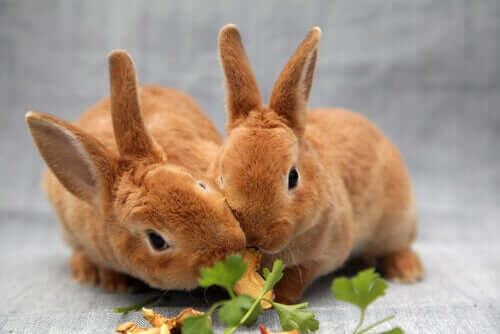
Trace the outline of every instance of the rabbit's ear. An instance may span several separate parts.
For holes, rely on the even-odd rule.
[[[269,105],[274,111],[287,120],[292,129],[298,133],[302,133],[305,126],[305,116],[308,99],[310,94],[317,55],[317,49],[321,34],[320,28],[314,27],[298,48],[280,74],[273,88]]]
[[[226,88],[226,100],[229,117],[228,124],[228,129],[233,128],[236,122],[248,116],[249,112],[262,107],[262,101],[257,83],[244,50],[241,37],[238,29],[235,25],[229,24],[221,29],[218,39],[219,53],[220,61],[224,72]]]
[[[49,115],[37,112],[27,112],[26,118],[31,134],[43,158],[50,169],[65,188],[75,196],[91,204],[98,205],[98,200],[108,195],[117,171],[117,158],[92,136],[83,132],[71,124]]]
[[[124,50],[113,50],[109,56],[110,88],[111,111],[115,138],[120,155],[126,159],[153,157],[161,156],[158,146],[154,143],[153,139],[146,129],[142,116],[138,85],[134,63],[130,56]]]

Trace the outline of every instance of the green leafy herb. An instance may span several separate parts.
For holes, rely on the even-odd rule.
[[[252,307],[248,310],[244,317],[241,321],[241,324],[247,327],[249,327],[255,324],[259,316],[263,311],[262,306],[261,308],[261,304],[259,301],[252,309]]]
[[[218,319],[223,323],[229,326],[233,326],[238,325],[240,321],[252,306],[254,300],[250,296],[243,295],[235,297],[234,299],[228,301],[219,309],[218,314]],[[252,320],[256,320],[258,316],[258,313],[256,313]],[[250,325],[254,324],[249,322],[249,326]],[[260,312],[262,310],[259,308]]]
[[[278,259],[273,263],[273,267],[271,272],[267,269],[269,268],[264,268],[263,273],[265,280],[265,284],[263,289],[263,293],[261,293],[262,296],[272,289],[273,289],[276,284],[280,281],[283,276],[283,272],[285,268],[285,267],[284,263],[280,260]]]
[[[272,302],[272,304],[278,314],[282,328],[286,331],[290,331],[296,329],[302,333],[306,333],[310,331],[316,331],[319,327],[319,322],[315,319],[315,315],[311,312],[305,311],[301,311],[308,306],[308,303],[304,303],[295,305],[286,305]]]
[[[356,277],[349,279],[344,277],[335,279],[332,285],[332,289],[335,294],[335,298],[358,306],[362,310],[366,310],[367,307],[378,298],[385,295],[385,290],[387,289],[387,285],[373,269],[368,269],[359,273]]]
[[[271,271],[264,269],[265,282],[261,292],[256,299],[246,295],[236,296],[233,289],[235,284],[245,273],[247,265],[238,254],[227,257],[224,262],[217,261],[212,268],[203,268],[200,272],[199,285],[206,288],[215,285],[222,287],[227,290],[230,296],[229,300],[220,301],[211,306],[207,313],[202,316],[191,317],[186,319],[182,327],[182,334],[213,334],[211,319],[212,313],[218,309],[217,316],[218,320],[227,326],[223,334],[231,334],[241,326],[249,326],[254,325],[262,311],[261,304],[265,294],[275,286],[283,276],[285,266],[281,260],[276,260]],[[279,316],[284,330],[293,329],[298,329],[303,332],[318,330],[319,324],[313,313],[301,310],[307,307],[307,303],[296,305],[284,305],[266,300],[274,306]]]
[[[361,312],[360,319],[353,333],[354,334],[362,334],[394,318],[393,315],[383,319],[361,330],[364,321],[366,308],[378,298],[384,296],[388,286],[372,268],[359,272],[354,278],[350,279],[343,277],[338,278],[333,281],[331,288],[336,299],[353,304],[359,308]],[[404,333],[401,328],[397,328],[384,332],[379,334],[402,334]]]
[[[201,276],[199,279],[199,286],[206,288],[213,285],[216,285],[226,289],[232,298],[234,298],[233,285],[242,277],[246,270],[247,264],[243,262],[241,256],[237,255],[231,255],[226,258],[224,262],[217,261],[212,268],[204,268],[200,270]]]
[[[235,296],[233,289],[235,284],[243,275],[246,270],[247,265],[238,254],[226,258],[224,262],[217,261],[212,268],[202,268],[199,282],[201,287],[209,287],[215,285],[222,287],[228,291],[231,299],[215,302],[205,314],[189,317],[184,320],[182,328],[182,334],[214,334],[212,327],[212,313],[218,309],[217,316],[219,321],[227,326],[223,334],[231,334],[241,326],[252,326],[263,311],[261,307],[261,300],[270,303],[278,314],[281,326],[284,331],[297,330],[302,333],[319,330],[319,323],[312,312],[304,310],[309,304],[286,305],[265,299],[264,295],[274,287],[282,278],[285,267],[281,260],[275,260],[272,270],[264,268],[263,273],[265,281],[262,291],[256,299],[245,295]],[[337,278],[332,282],[331,289],[336,299],[352,304],[359,308],[361,312],[360,319],[352,334],[366,334],[376,327],[393,319],[394,315],[389,316],[370,325],[362,328],[367,308],[376,300],[384,295],[388,286],[373,269],[367,269],[350,279],[343,277]],[[116,308],[115,312],[121,313],[139,309],[148,304],[152,303],[166,294],[162,293],[141,303],[121,308]],[[400,326],[377,334],[405,334]]]
[[[182,334],[213,334],[212,325],[210,314],[207,314],[202,315],[194,316],[187,318],[183,321],[182,330]]]

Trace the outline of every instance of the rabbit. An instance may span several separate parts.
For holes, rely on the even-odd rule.
[[[110,82],[110,96],[91,107],[74,125],[50,115],[38,112],[28,112],[26,118],[29,129],[39,151],[48,166],[43,182],[45,193],[57,212],[64,238],[74,250],[70,260],[71,275],[78,281],[86,283],[98,283],[103,289],[114,292],[130,290],[136,283],[130,277],[136,278],[154,288],[191,290],[196,287],[200,268],[212,265],[214,261],[245,249],[245,236],[223,196],[206,177],[210,162],[214,159],[222,139],[212,123],[189,96],[175,89],[152,86],[138,86],[133,61],[125,51],[116,50],[109,54]]]
[[[275,291],[277,300],[286,303],[293,303],[300,299],[305,289],[317,278],[335,270],[352,258],[362,259],[365,263],[375,263],[387,279],[405,282],[415,282],[423,276],[423,270],[419,257],[410,247],[417,235],[417,219],[410,180],[402,158],[396,147],[372,124],[362,116],[347,110],[324,108],[307,109],[321,32],[319,28],[313,28],[281,72],[273,88],[268,107],[263,105],[257,83],[245,53],[238,27],[228,24],[221,29],[218,40],[219,56],[225,77],[227,120],[227,137],[210,169],[209,174],[224,195],[246,235],[247,247],[256,247],[264,253],[264,265],[268,266],[275,258],[281,258],[286,266],[284,277],[278,284]]]

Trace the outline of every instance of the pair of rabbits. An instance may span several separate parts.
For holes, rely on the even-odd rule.
[[[228,24],[219,33],[219,50],[226,83],[228,119],[227,126],[228,137],[225,143],[211,122],[189,96],[177,90],[155,86],[138,86],[133,62],[125,51],[113,51],[109,57],[110,79],[110,97],[90,108],[74,125],[44,113],[30,112],[25,116],[36,145],[49,168],[44,177],[44,188],[59,217],[64,237],[74,250],[70,263],[72,275],[77,281],[98,283],[110,292],[127,290],[130,275],[160,289],[191,289],[196,287],[200,269],[248,247],[256,247],[264,253],[264,266],[281,257],[287,266],[284,277],[275,288],[276,300],[287,303],[295,302],[314,279],[338,268],[350,257],[374,261],[387,279],[412,282],[421,278],[423,271],[418,255],[411,249],[417,226],[410,181],[400,153],[378,129],[361,116],[348,111],[335,109],[307,109],[321,31],[314,27],[284,68],[275,84],[268,107],[263,104],[256,81],[246,57],[238,28]]]

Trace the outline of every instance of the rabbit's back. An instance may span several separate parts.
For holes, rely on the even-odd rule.
[[[188,169],[194,175],[203,174],[209,166],[222,142],[222,138],[213,123],[201,110],[194,100],[186,94],[176,89],[150,85],[152,86],[142,86],[140,90],[143,118],[146,126],[154,139],[163,148],[169,162]],[[113,133],[110,98],[107,97],[88,109],[76,123],[80,127],[97,138],[112,151],[117,152],[117,149]]]
[[[340,175],[345,185],[352,204],[354,223],[355,244],[363,244],[365,240],[374,239],[373,234],[378,230],[386,228],[380,224],[392,224],[393,219],[386,219],[390,215],[396,214],[407,215],[414,215],[413,200],[410,180],[402,156],[398,150],[383,134],[377,127],[361,115],[346,110],[338,109],[317,108],[309,110],[306,131],[307,138],[317,151],[320,160],[333,177]],[[397,219],[398,223],[409,219]]]

